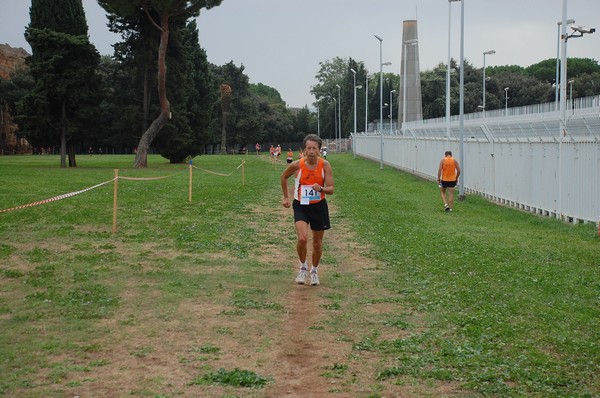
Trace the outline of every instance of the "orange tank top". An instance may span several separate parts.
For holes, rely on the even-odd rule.
[[[306,163],[306,158],[301,158],[299,161],[299,169],[296,175],[295,184],[294,198],[304,204],[310,204],[317,203],[326,198],[323,192],[315,191],[311,186],[316,183],[324,187],[324,159],[318,158],[317,164],[315,169],[309,169]]]
[[[456,176],[456,172],[455,161],[453,157],[449,156],[448,156],[443,159],[442,170],[442,181],[455,181],[457,180]]]

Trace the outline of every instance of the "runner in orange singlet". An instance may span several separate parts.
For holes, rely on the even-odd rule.
[[[445,153],[445,157],[440,162],[438,169],[437,181],[440,187],[441,195],[444,202],[444,210],[448,212],[452,212],[454,203],[454,190],[461,172],[459,164],[452,156],[452,152],[448,150]],[[448,190],[448,197],[447,199],[446,192]]]
[[[307,257],[308,245],[308,226],[312,231],[312,266],[310,272],[310,285],[319,285],[318,268],[322,253],[322,243],[325,230],[330,229],[329,213],[325,194],[334,194],[334,186],[332,169],[330,163],[319,156],[322,143],[321,139],[315,134],[305,136],[304,143],[304,157],[289,164],[281,176],[281,185],[283,193],[283,206],[287,208],[291,206],[288,188],[288,178],[295,174],[295,183],[293,204],[295,227],[297,235],[297,242],[296,246],[300,264],[300,269],[296,278],[297,283],[304,284],[308,273]]]

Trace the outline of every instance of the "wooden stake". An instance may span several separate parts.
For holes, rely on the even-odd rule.
[[[190,158],[189,165],[189,203],[192,203],[192,180],[193,182],[192,173],[192,161]]]
[[[114,169],[114,177],[115,175],[114,186],[113,207],[113,220],[112,231],[114,234],[117,230],[117,215],[118,199],[117,201],[118,195],[118,169]]]
[[[242,160],[242,183],[244,187],[245,185],[245,160]]]

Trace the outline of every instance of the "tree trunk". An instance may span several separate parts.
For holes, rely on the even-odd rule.
[[[147,130],[151,96],[151,93],[149,87],[149,77],[150,61],[149,52],[146,52],[144,56],[145,61],[144,62],[143,92],[143,105],[142,134]]]
[[[62,108],[60,128],[61,129],[60,144],[61,142],[60,151],[60,158],[61,168],[67,168],[66,159],[66,133],[67,129],[66,120],[66,106],[64,98],[62,104]]]
[[[134,164],[134,168],[143,168],[147,167],[147,154],[151,144],[162,128],[167,123],[170,118],[170,105],[166,95],[166,53],[169,36],[169,13],[165,9],[161,14],[161,37],[158,54],[158,91],[161,109],[161,113],[151,124],[142,136],[139,142]]]
[[[227,151],[226,147],[227,127],[227,120],[228,112],[223,112],[222,119],[223,124],[222,127],[221,148],[221,153],[226,155]]]
[[[76,161],[75,150],[75,146],[72,144],[70,144],[68,150],[68,159],[69,167],[77,167]]]
[[[222,122],[221,152],[223,154],[227,154],[227,126],[229,113],[231,106],[231,87],[227,84],[221,84],[220,88],[221,98]]]

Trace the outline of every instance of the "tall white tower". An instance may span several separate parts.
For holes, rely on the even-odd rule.
[[[403,23],[402,52],[401,57],[400,88],[398,92],[398,125],[400,126],[403,121],[410,122],[408,121],[423,120],[419,57],[419,49],[417,25],[417,20],[405,20]]]

